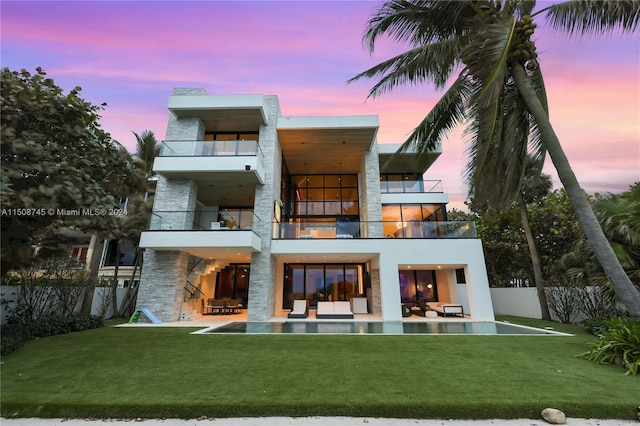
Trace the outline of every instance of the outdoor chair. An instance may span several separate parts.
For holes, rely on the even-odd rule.
[[[293,307],[292,311],[288,314],[287,318],[306,318],[308,315],[307,301],[305,300],[294,300]]]
[[[235,299],[231,299],[231,300],[227,302],[227,312],[231,314],[236,314],[240,313],[243,308],[242,301],[242,299],[237,298]]]
[[[214,299],[210,298],[208,298],[206,303],[205,305],[204,299],[201,299],[202,315],[208,314],[213,314],[213,307],[214,309],[213,303]]]
[[[226,310],[226,303],[221,299],[213,299],[212,304],[212,314],[224,314]]]

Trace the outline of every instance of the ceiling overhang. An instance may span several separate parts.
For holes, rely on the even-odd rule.
[[[378,146],[380,173],[415,173],[424,174],[442,153],[440,143],[435,150],[423,153],[419,153],[415,150],[399,153],[400,144],[379,144]]]
[[[169,98],[169,110],[178,118],[197,118],[203,121],[206,131],[211,132],[228,132],[232,131],[245,132],[259,131],[260,126],[268,124],[267,111],[264,95],[174,95]]]
[[[317,116],[315,117],[279,117],[278,121],[277,130],[280,143],[289,173],[294,174],[325,174],[356,173],[361,170],[365,152],[369,151],[374,144],[379,124],[378,116]]]

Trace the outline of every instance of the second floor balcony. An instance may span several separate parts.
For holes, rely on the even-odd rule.
[[[261,222],[255,213],[248,211],[240,211],[235,215],[226,215],[224,219],[219,219],[218,215],[214,212],[200,211],[154,211],[151,215],[148,227],[148,231],[251,231],[255,233],[259,236],[259,230]]]
[[[439,239],[478,238],[474,222],[468,221],[408,221],[404,222],[394,221],[361,221],[359,222],[310,222],[274,223],[273,232],[273,239],[363,239],[384,238],[419,239]]]
[[[249,252],[258,252],[261,248],[261,239],[259,234],[260,220],[253,212],[245,212],[234,221],[229,219],[220,222],[215,212],[197,211],[154,211],[151,216],[147,231],[142,233],[140,241],[140,247],[158,250],[173,250],[219,248],[223,250],[233,249]]]

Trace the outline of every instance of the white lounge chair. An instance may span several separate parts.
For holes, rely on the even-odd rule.
[[[305,300],[294,300],[293,307],[292,311],[288,314],[288,318],[306,318],[308,315],[307,301]]]

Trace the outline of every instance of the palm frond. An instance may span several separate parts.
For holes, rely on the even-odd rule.
[[[464,121],[466,117],[465,112],[466,108],[465,104],[471,93],[470,82],[468,77],[465,73],[461,73],[452,85],[417,127],[412,132],[400,148],[398,152],[412,152],[423,153],[428,152],[436,148],[443,138],[445,134]]]
[[[632,32],[636,30],[640,21],[640,0],[574,0],[555,4],[546,9],[546,16],[548,21],[554,29],[565,31],[571,34],[599,34],[618,31],[623,32]]]
[[[437,88],[441,88],[445,85],[459,60],[460,46],[459,39],[447,39],[439,42],[418,47],[405,52],[379,64],[363,72],[348,80],[347,83],[351,83],[362,78],[372,78],[383,75],[379,82],[370,90],[368,97],[374,97],[390,91],[401,85],[422,83],[428,80],[432,80]]]
[[[508,54],[515,32],[515,20],[512,16],[492,24],[480,23],[478,29],[478,34],[465,47],[461,53],[461,59],[472,76],[481,83],[482,89],[477,93],[475,101],[484,106],[488,106],[494,104],[500,95],[507,75]]]
[[[465,170],[465,177],[471,194],[473,194],[474,202],[483,207],[490,206],[498,210],[509,207],[518,199],[526,168],[531,122],[531,118],[513,82],[511,81],[503,87],[503,93],[495,107],[484,109],[482,105],[476,104],[470,108],[474,114],[474,119],[464,134],[469,137],[469,161]]]
[[[531,126],[529,140],[529,154],[536,161],[543,163],[546,155],[546,150],[542,142],[542,135],[541,135],[536,121],[532,118],[530,121]],[[536,67],[531,74],[531,83],[547,114],[548,114],[548,103],[545,86],[539,63]]]
[[[367,24],[363,38],[363,43],[368,46],[370,52],[374,51],[376,40],[382,35],[386,35],[400,42],[407,42],[415,46],[423,44],[428,44],[436,40],[464,34],[463,18],[474,14],[470,1],[410,0],[392,0],[383,4]]]

